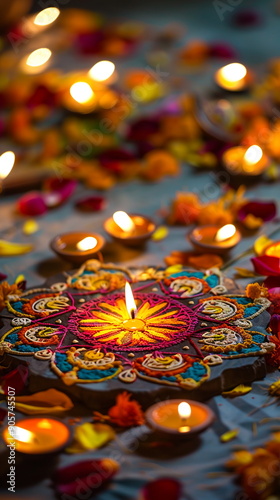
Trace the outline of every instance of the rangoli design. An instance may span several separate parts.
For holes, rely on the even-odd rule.
[[[110,264],[102,265],[99,261],[91,260],[81,267],[77,272],[46,287],[29,290],[21,295],[9,297],[3,315],[5,322],[0,344],[3,350],[13,356],[32,356],[41,361],[47,363],[52,370],[65,384],[112,383],[116,381],[133,384],[137,379],[191,390],[197,388],[207,380],[216,366],[232,358],[264,355],[274,348],[265,330],[269,317],[265,312],[270,303],[264,296],[253,300],[244,295],[228,293],[222,274],[215,268],[205,273],[180,267],[163,269],[153,267],[127,270]],[[128,310],[125,300],[124,288],[126,281],[132,285],[136,309],[133,314]]]

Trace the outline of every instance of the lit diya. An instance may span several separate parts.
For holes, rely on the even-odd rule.
[[[20,68],[24,73],[31,74],[35,74],[40,73],[46,69],[49,65],[50,59],[52,55],[52,51],[48,48],[44,47],[43,48],[39,48],[35,50],[28,55],[23,58],[20,62]]]
[[[107,219],[104,224],[104,228],[109,235],[115,240],[126,245],[135,247],[143,245],[152,235],[156,228],[155,223],[149,218],[145,216],[137,214],[128,214],[122,211],[118,211],[113,214],[113,216]]]
[[[18,421],[17,426],[10,426],[4,429],[3,434],[3,439],[8,446],[18,452],[31,455],[39,455],[55,453],[66,447],[71,437],[71,432],[67,425],[58,419],[46,417],[31,417]]]
[[[163,435],[168,435],[173,438],[188,439],[203,431],[212,424],[214,417],[212,410],[205,405],[195,401],[169,400],[155,404],[148,409],[145,414],[148,425],[155,431]]]
[[[280,258],[280,241],[276,242],[274,242],[270,244],[266,247],[264,251],[264,255],[266,255],[272,257]]]
[[[74,264],[81,264],[87,260],[92,258],[101,251],[105,243],[104,237],[96,233],[78,232],[72,232],[59,235],[52,240],[50,244],[51,249],[61,258]]]
[[[0,194],[3,188],[3,182],[10,173],[14,165],[15,161],[15,154],[11,151],[7,151],[0,156]]]
[[[219,69],[215,74],[215,81],[219,87],[225,90],[230,91],[236,92],[245,90],[251,85],[253,80],[252,75],[243,64],[239,63],[231,63]]]
[[[261,148],[257,145],[252,145],[247,149],[243,146],[238,146],[227,149],[224,153],[222,157],[222,161],[225,168],[231,175],[252,176],[250,177],[261,175],[265,170],[268,167],[269,161],[268,157],[263,152]]]
[[[69,320],[71,331],[79,338],[97,348],[105,347],[109,349],[120,351],[127,351],[132,349],[136,351],[161,349],[178,343],[184,340],[193,333],[198,320],[194,312],[179,301],[151,293],[138,293],[134,296],[128,281],[125,286],[125,294],[121,293],[87,301],[72,314]]]
[[[241,238],[241,234],[236,228],[233,224],[228,224],[220,228],[216,226],[203,226],[195,228],[189,235],[189,238],[192,244],[197,248],[205,250],[212,253],[218,253],[216,254],[224,253],[228,251],[238,244]]]

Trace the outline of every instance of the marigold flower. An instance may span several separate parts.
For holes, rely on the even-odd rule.
[[[253,300],[260,297],[265,297],[268,295],[268,291],[266,287],[257,283],[251,283],[246,286],[246,296],[249,298],[253,299]]]
[[[6,281],[5,281],[0,284],[0,311],[5,307],[5,303],[8,298],[9,295],[19,295],[21,294],[21,290],[19,289],[17,284],[13,284],[11,285]]]
[[[155,181],[160,179],[165,176],[171,175],[172,176],[179,174],[179,164],[175,158],[168,152],[163,150],[153,150],[146,154],[144,158],[144,165],[142,169],[142,175],[146,180]]]
[[[168,223],[174,225],[176,224],[187,225],[191,224],[197,221],[202,207],[201,206],[200,201],[198,197],[195,193],[188,193],[178,192],[176,196],[172,203],[170,213],[168,217]]]
[[[108,412],[110,418],[112,423],[116,424],[122,427],[129,427],[138,425],[142,425],[144,422],[144,415],[142,410],[139,404],[135,401],[130,399],[131,395],[127,392],[123,392],[117,396],[116,405],[111,408]]]

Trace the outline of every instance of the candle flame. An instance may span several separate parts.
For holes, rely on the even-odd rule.
[[[38,67],[46,63],[50,58],[52,54],[51,50],[47,48],[41,48],[34,50],[28,57],[26,61],[26,65],[32,67]]]
[[[215,239],[217,242],[221,242],[226,240],[232,237],[236,232],[236,227],[232,224],[226,224],[218,230],[216,234]]]
[[[251,145],[247,150],[244,155],[244,159],[248,164],[253,165],[259,162],[261,159],[263,155],[263,152],[261,148],[257,145]]]
[[[231,63],[219,69],[219,72],[222,78],[223,78],[227,81],[232,83],[237,82],[245,77],[247,73],[247,69],[246,68],[243,64],[237,63]]]
[[[136,313],[137,309],[134,298],[132,290],[130,284],[127,282],[126,281],[125,288],[125,296],[126,306],[128,313],[131,318],[134,318]]]
[[[91,87],[88,83],[84,82],[75,82],[70,88],[70,93],[74,100],[75,100],[79,103],[82,104],[86,103],[92,99],[94,95],[94,93]]]
[[[14,426],[10,428],[9,429],[9,433],[15,440],[23,442],[28,443],[34,442],[35,438],[35,434],[32,432],[22,428],[18,426]]]
[[[113,214],[113,219],[116,224],[124,231],[126,232],[130,232],[134,230],[135,226],[135,225],[133,221],[129,215],[125,212],[122,211],[118,211]]]
[[[85,251],[90,250],[95,248],[98,242],[96,238],[92,237],[85,237],[85,238],[78,242],[76,246],[77,246],[77,249],[81,251]]]
[[[34,20],[34,24],[40,26],[44,26],[48,25],[52,23],[57,19],[60,14],[60,10],[58,8],[54,7],[50,7],[43,10],[37,14]]]
[[[191,406],[186,402],[181,402],[178,406],[178,411],[180,418],[184,420],[190,417],[191,413]]]
[[[0,156],[0,181],[5,179],[8,176],[12,169],[14,165],[15,159],[15,154],[11,151],[7,151]]]
[[[101,82],[106,80],[111,77],[115,70],[115,65],[113,62],[104,60],[105,61],[100,61],[95,64],[89,71],[89,75],[93,80]]]

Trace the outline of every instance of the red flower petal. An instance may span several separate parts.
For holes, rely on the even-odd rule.
[[[244,10],[237,12],[233,17],[233,22],[236,26],[241,27],[245,27],[254,26],[258,25],[262,23],[262,18],[259,12],[252,10]]]
[[[135,142],[144,142],[148,141],[149,137],[154,134],[160,131],[160,122],[158,118],[141,118],[130,125],[130,129],[127,135],[127,140]]]
[[[113,460],[105,458],[106,459],[89,460],[78,462],[72,465],[59,469],[55,474],[53,480],[56,492],[62,496],[62,498],[66,495],[72,496],[75,498],[91,498],[92,494],[100,490],[116,473],[119,467],[117,463]]]
[[[217,43],[211,44],[210,49],[210,56],[213,57],[217,57],[227,59],[235,59],[237,56],[235,51],[231,46],[224,43],[225,42],[219,42],[221,43]]]
[[[269,290],[270,293],[274,288],[274,293],[279,286],[280,287],[280,278],[279,276],[271,276],[267,278],[266,278],[264,282],[265,287]],[[280,288],[279,288],[279,292],[277,291],[278,294],[280,292]]]
[[[271,330],[273,335],[279,335],[280,331],[280,315],[278,314],[273,314],[271,317],[269,327],[270,325]]]
[[[255,257],[251,259],[252,262],[254,266],[255,272],[256,272],[261,275],[268,276],[280,276],[280,258],[264,255],[263,256]]]
[[[8,388],[10,387],[14,388],[16,394],[21,394],[27,383],[29,373],[28,371],[28,367],[24,365],[19,365],[17,368],[11,371],[2,377],[1,378],[1,386],[4,393],[6,396],[8,393]]]
[[[17,204],[17,208],[20,214],[24,215],[31,216],[41,215],[47,211],[47,206],[44,198],[40,192],[33,191],[24,195],[19,199]]]
[[[179,500],[182,493],[182,487],[181,483],[174,479],[170,478],[164,478],[158,479],[153,481],[146,484],[141,493],[141,499],[146,500]]]
[[[250,214],[258,218],[260,218],[264,221],[270,221],[276,216],[277,210],[276,204],[273,202],[255,201],[251,201],[245,204],[240,208],[238,212],[238,216],[239,220],[243,221],[246,217],[246,216]]]
[[[6,279],[7,279],[7,275],[4,274],[0,272],[0,281],[2,281]]]
[[[80,210],[87,212],[94,212],[104,210],[104,209],[106,205],[106,201],[104,197],[100,196],[91,196],[82,199],[76,202],[75,206]]]

